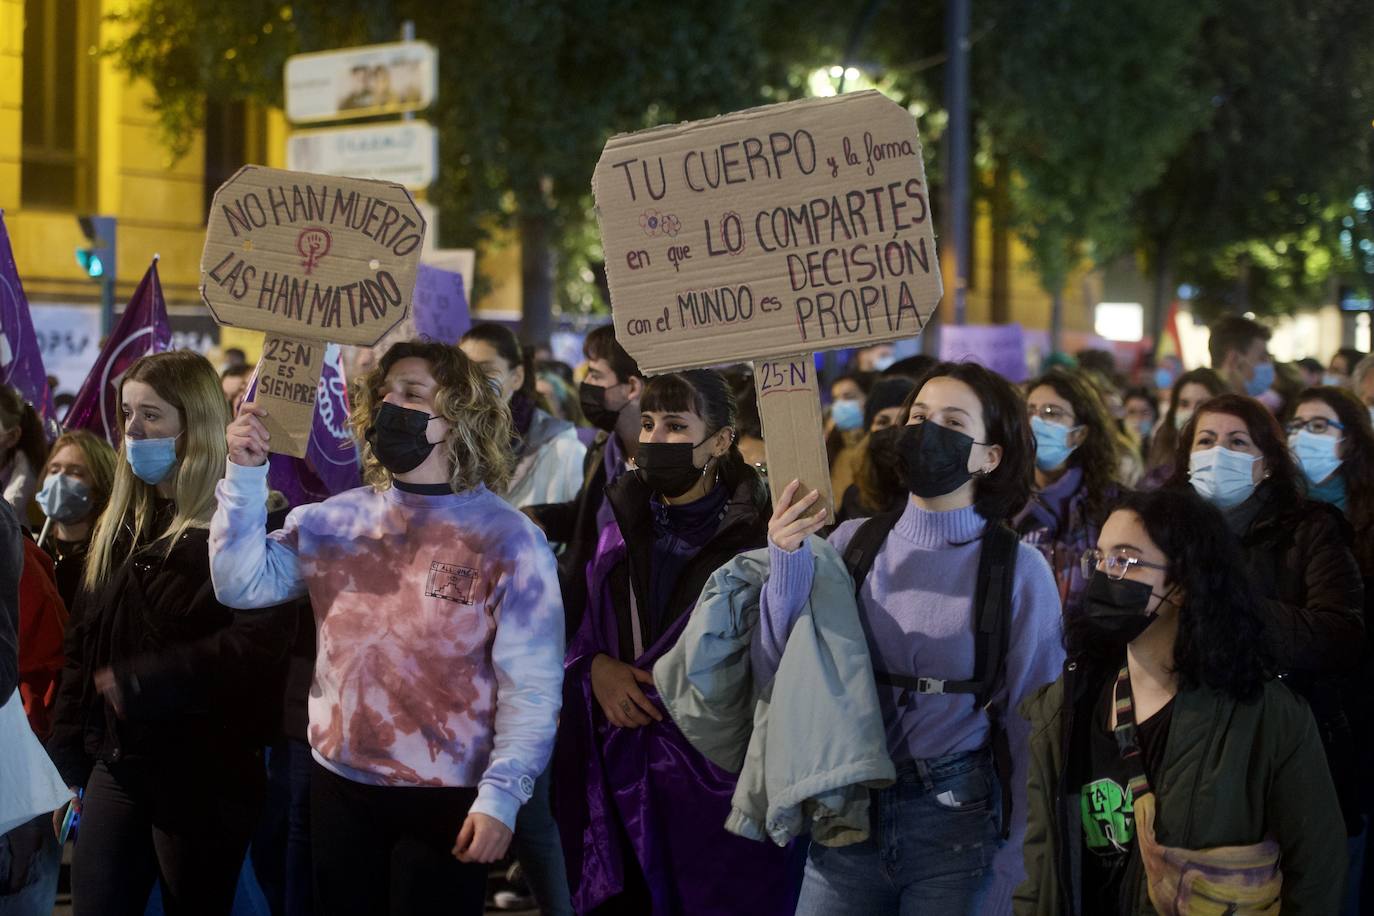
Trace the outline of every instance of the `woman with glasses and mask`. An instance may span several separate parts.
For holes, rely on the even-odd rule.
[[[1364,612],[1366,648],[1370,637],[1371,603],[1374,598],[1374,431],[1363,403],[1347,388],[1325,386],[1306,389],[1295,400],[1294,415],[1286,426],[1289,446],[1302,472],[1309,498],[1334,506],[1342,512],[1354,531],[1353,550],[1365,588]],[[1349,886],[1353,895],[1360,890],[1362,876],[1373,874],[1367,864],[1370,853],[1368,834],[1374,800],[1369,774],[1374,772],[1374,701],[1368,686],[1374,682],[1374,668],[1367,648],[1359,673],[1349,678],[1344,686],[1344,706],[1351,724],[1361,785],[1365,831],[1362,851],[1359,841],[1353,841]],[[1348,898],[1345,913],[1358,913],[1358,900]]]
[[[1179,432],[1192,417],[1198,406],[1210,398],[1229,392],[1228,387],[1218,374],[1209,368],[1198,368],[1182,374],[1174,383],[1170,391],[1167,409],[1151,440],[1146,465],[1146,475],[1139,485],[1141,489],[1157,489],[1171,476],[1178,443]]]
[[[124,374],[120,386],[124,438],[107,505],[94,525],[80,589],[68,625],[63,669],[48,751],[73,792],[84,790],[72,876],[75,913],[141,913],[157,880],[167,913],[229,913],[245,851],[256,824],[266,782],[261,750],[275,732],[293,616],[287,608],[241,616],[217,600],[210,583],[209,521],[215,505],[215,486],[224,473],[227,408],[217,374],[204,356],[183,349],[142,357]],[[54,829],[61,824],[65,809],[54,814]]]
[[[555,769],[555,804],[577,912],[630,914],[713,913],[791,913],[783,849],[726,833],[736,775],[717,768],[692,746],[666,714],[653,685],[651,666],[677,642],[710,575],[738,554],[764,545],[767,495],[756,472],[742,458],[735,443],[736,404],[727,380],[715,370],[692,370],[649,378],[640,397],[641,427],[634,472],[617,479],[605,492],[616,522],[604,529],[587,573],[589,607],[569,647]]]
[[[1228,527],[1240,541],[1249,580],[1257,596],[1266,639],[1279,673],[1312,704],[1351,836],[1359,832],[1358,785],[1351,732],[1339,692],[1340,681],[1364,656],[1363,587],[1358,565],[1351,549],[1351,528],[1337,507],[1306,498],[1304,484],[1281,427],[1263,403],[1241,395],[1226,394],[1205,402],[1182,431],[1169,486],[1190,487],[1221,511]]]
[[[1309,707],[1270,673],[1263,634],[1265,625],[1249,586],[1247,566],[1220,513],[1189,490],[1175,488],[1128,495],[1117,504],[1082,563],[1090,578],[1081,615],[1067,624],[1068,660],[1061,678],[1034,695],[1023,707],[1031,722],[1028,826],[1024,848],[1027,880],[1015,893],[1018,916],[1141,916],[1157,913],[1330,914],[1337,912],[1344,866],[1343,820]]]
[[[1079,571],[1078,556],[1093,543],[1109,502],[1118,494],[1122,454],[1115,424],[1093,385],[1080,373],[1057,367],[1028,385],[1027,412],[1035,446],[1035,485],[1031,498],[1015,519],[1014,526],[1024,541],[1040,549],[1054,572],[1065,617],[1077,614],[1086,580]]]
[[[393,345],[362,382],[350,421],[364,448],[364,486],[293,510],[280,530],[265,532],[269,438],[260,405],[247,404],[227,430],[228,464],[212,526],[214,586],[220,599],[236,607],[253,608],[308,595],[315,615],[318,649],[309,703],[311,834],[316,910],[329,914],[482,914],[488,865],[506,855],[519,808],[529,800],[549,758],[558,715],[563,619],[553,555],[536,526],[497,495],[509,478],[510,412],[480,367],[454,346],[414,339]]]
[[[1063,658],[1060,607],[1054,580],[1040,553],[1002,526],[1027,499],[1034,453],[1022,397],[1005,379],[973,363],[941,363],[929,371],[903,406],[897,445],[908,499],[879,546],[857,591],[860,616],[879,685],[878,698],[898,782],[872,792],[870,837],[847,847],[810,846],[798,914],[842,914],[1000,914],[1010,912],[1012,891],[1022,879],[1021,841],[1024,829],[1028,723],[1016,710],[1026,696],[1058,675]],[[783,491],[769,525],[770,571],[762,597],[755,649],[757,683],[765,683],[775,670],[812,586],[817,561],[807,538],[826,523],[824,510],[808,514],[818,498],[814,491],[795,500],[797,483]],[[980,560],[995,538],[1008,547],[1009,583],[1004,657],[982,659],[994,675],[985,709],[960,684],[978,675]],[[845,522],[828,539],[842,556],[875,520]],[[1011,792],[1010,822],[1004,822],[1003,791]]]

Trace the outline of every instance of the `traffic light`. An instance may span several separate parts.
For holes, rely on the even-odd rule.
[[[80,228],[88,243],[86,246],[78,246],[75,251],[76,261],[89,277],[101,284],[102,316],[102,333],[108,333],[113,323],[113,305],[116,277],[116,221],[115,217],[82,215],[77,218]]]
[[[78,247],[75,253],[78,264],[92,279],[101,280],[108,273],[112,275],[114,271],[116,219],[112,217],[98,216],[79,216],[78,221],[81,229],[89,244],[85,247]]]

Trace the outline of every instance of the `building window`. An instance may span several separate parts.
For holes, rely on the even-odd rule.
[[[80,0],[25,0],[25,29],[23,45],[23,89],[21,171],[21,201],[27,207],[73,210],[86,209],[93,199],[93,155],[95,128],[92,120],[95,79],[93,60],[89,50],[94,31],[88,6]]]
[[[258,105],[241,101],[220,102],[208,98],[205,110],[204,208],[207,215],[215,191],[245,164],[266,164],[266,115]]]

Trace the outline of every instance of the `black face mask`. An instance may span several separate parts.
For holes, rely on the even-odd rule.
[[[897,443],[902,463],[901,481],[914,496],[930,499],[952,493],[967,482],[972,476],[968,464],[975,440],[969,436],[931,421],[927,421],[917,425],[903,427]]]
[[[607,432],[614,432],[620,416],[621,411],[607,407],[605,401],[607,387],[599,386],[584,381],[579,384],[579,401],[583,414],[593,426]]]
[[[870,433],[867,447],[870,461],[874,470],[876,481],[883,490],[891,490],[902,487],[902,456],[899,439],[904,427],[890,426]]]
[[[636,472],[643,483],[660,496],[675,498],[684,494],[701,479],[707,469],[695,467],[693,459],[693,451],[707,440],[695,445],[684,442],[640,443],[635,458]]]
[[[399,407],[384,401],[372,426],[366,432],[365,436],[379,462],[393,474],[407,473],[423,463],[437,444],[427,441],[426,434],[429,421],[436,418],[423,411]]]
[[[1155,621],[1158,611],[1144,612],[1154,592],[1148,583],[1127,579],[1112,579],[1104,572],[1099,570],[1094,572],[1088,583],[1083,596],[1084,613],[1080,623],[1092,634],[1091,638],[1100,648],[1120,650],[1139,636]]]

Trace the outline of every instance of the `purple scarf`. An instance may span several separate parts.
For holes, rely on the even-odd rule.
[[[738,777],[713,765],[693,748],[670,719],[638,729],[620,729],[607,723],[591,689],[590,664],[598,652],[618,658],[618,629],[610,589],[610,571],[629,558],[619,527],[604,528],[594,558],[588,565],[589,604],[581,626],[569,647],[565,671],[563,708],[555,754],[555,809],[564,846],[575,910],[586,913],[625,889],[627,864],[637,861],[650,891],[653,916],[706,913],[790,914],[794,899],[785,874],[786,849],[729,834],[723,828]],[[677,641],[690,615],[688,611],[633,664],[647,671]],[[664,710],[654,687],[645,687],[646,696]]]

